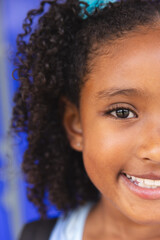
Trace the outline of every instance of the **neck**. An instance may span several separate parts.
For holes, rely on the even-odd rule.
[[[107,200],[102,198],[94,207],[89,214],[87,219],[86,224],[88,235],[97,236],[105,236],[100,239],[113,239],[114,237],[118,237],[118,239],[143,240],[156,240],[160,239],[160,223],[152,224],[141,224],[133,222],[133,221],[125,216],[111,203]]]

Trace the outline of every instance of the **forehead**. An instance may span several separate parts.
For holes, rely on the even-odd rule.
[[[105,43],[100,48],[100,53],[103,53],[95,56],[90,60],[91,70],[87,78],[88,79],[85,84],[85,87],[89,89],[91,93],[94,92],[102,90],[106,87],[116,88],[118,86],[125,86],[134,88],[136,87],[145,88],[146,84],[149,89],[153,84],[156,79],[156,87],[160,87],[160,27],[156,27],[145,30],[139,30],[133,31],[122,38],[114,41],[113,45]]]

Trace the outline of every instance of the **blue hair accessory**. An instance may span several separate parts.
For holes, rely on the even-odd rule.
[[[82,9],[82,12],[81,10],[80,16],[84,19],[88,18],[87,17],[87,13],[86,15],[85,11],[86,10],[88,14],[92,14],[94,12],[95,8],[102,9],[107,6],[108,3],[111,2],[115,2],[118,0],[81,0],[89,5],[88,6],[85,10],[85,7],[83,3],[82,4],[80,0],[80,5]]]

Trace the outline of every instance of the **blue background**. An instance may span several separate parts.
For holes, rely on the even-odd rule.
[[[16,37],[18,33],[22,32],[22,23],[28,10],[39,7],[40,0],[0,0],[0,65],[0,240],[16,240],[24,223],[39,218],[39,216],[33,205],[27,201],[26,195],[25,184],[20,168],[23,152],[25,148],[25,143],[19,144],[21,140],[17,138],[15,142],[6,135],[9,128],[12,108],[12,101],[13,95],[17,87],[17,82],[12,79],[12,72],[14,68],[12,60],[16,50]],[[57,215],[58,213],[54,207],[48,214],[49,217]]]

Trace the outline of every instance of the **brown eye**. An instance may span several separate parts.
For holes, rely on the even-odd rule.
[[[127,118],[129,115],[130,111],[127,109],[120,109],[115,111],[117,112],[116,113],[117,117],[122,118]]]
[[[132,111],[128,109],[123,108],[120,108],[110,111],[110,115],[111,115],[117,118],[132,118],[136,117],[136,114]]]

